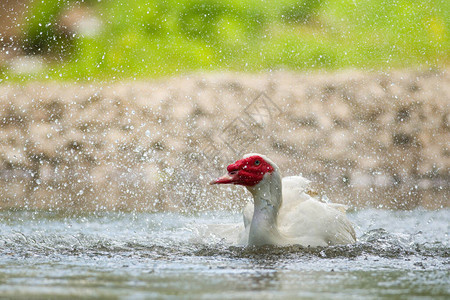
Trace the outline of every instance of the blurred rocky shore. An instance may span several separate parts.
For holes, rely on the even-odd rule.
[[[248,152],[264,153],[276,161],[285,175],[301,174],[313,180],[319,196],[358,207],[369,206],[408,209],[421,206],[432,209],[449,206],[450,184],[450,74],[442,71],[395,71],[388,73],[371,73],[354,71],[302,74],[281,71],[261,74],[197,74],[162,80],[83,84],[48,83],[0,84],[0,208],[68,210],[170,210],[193,211],[205,209],[238,209],[249,198],[240,187],[225,187],[209,186],[208,181],[226,171],[225,166]]]

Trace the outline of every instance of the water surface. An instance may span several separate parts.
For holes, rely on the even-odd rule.
[[[350,213],[350,218],[356,224],[359,241],[354,245],[311,249],[299,247],[243,247],[226,244],[217,236],[208,232],[208,225],[241,222],[240,214],[228,212],[213,212],[189,215],[170,213],[106,213],[67,215],[52,212],[6,211],[0,213],[0,295],[7,297],[32,298],[62,297],[71,298],[110,298],[129,299],[162,298],[223,299],[259,298],[299,298],[370,299],[390,298],[401,299],[448,299],[450,295],[450,260],[449,237],[450,211],[446,209],[435,211],[418,210],[410,211],[395,211],[366,209]]]

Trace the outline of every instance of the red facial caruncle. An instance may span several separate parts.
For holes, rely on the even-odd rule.
[[[211,182],[211,184],[234,184],[246,186],[253,186],[259,183],[263,179],[265,174],[273,172],[274,170],[273,166],[269,163],[264,160],[261,156],[257,155],[253,155],[237,161],[227,167],[228,174],[225,175]]]

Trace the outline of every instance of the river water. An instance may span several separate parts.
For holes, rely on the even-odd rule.
[[[257,299],[325,298],[342,299],[450,299],[450,258],[449,239],[450,209],[402,211],[363,209],[348,214],[352,221],[356,224],[359,242],[354,245],[311,249],[299,247],[243,247],[226,244],[221,238],[208,232],[209,226],[241,221],[240,214],[229,212],[205,212],[191,215],[172,213],[114,213],[108,212],[70,215],[62,213],[27,211],[4,211],[0,213],[0,297],[29,299],[66,298],[145,299],[149,298],[232,299],[252,298]]]

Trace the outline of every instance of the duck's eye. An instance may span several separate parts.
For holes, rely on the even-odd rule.
[[[257,166],[260,165],[261,161],[260,163],[260,160],[255,160],[254,164]]]

